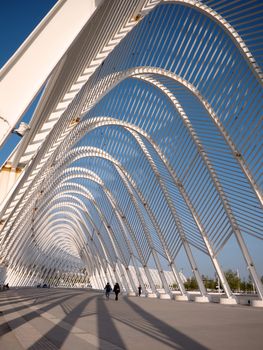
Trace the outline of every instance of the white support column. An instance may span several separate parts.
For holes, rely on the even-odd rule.
[[[1,103],[0,110],[0,147],[11,131],[19,120],[43,85],[55,67],[92,15],[96,9],[96,2],[93,0],[66,0],[58,2],[49,13],[41,22],[7,63],[0,72],[0,99]]]
[[[102,289],[103,291],[105,284],[101,276],[101,273],[98,269],[97,276],[99,283],[100,289]]]
[[[13,168],[7,164],[5,164],[0,171],[0,203],[2,203],[7,194],[11,188],[12,188],[20,174],[22,170],[19,168]]]
[[[136,295],[136,291],[137,291],[134,280],[133,280],[131,272],[128,266],[126,269],[126,270],[130,283],[132,287],[132,291],[130,291],[127,293],[131,296],[132,296]]]
[[[118,260],[118,264],[119,270],[121,274],[122,284],[123,284],[126,291],[127,294],[130,290],[128,282],[126,276],[126,267],[124,270],[124,267],[122,263]]]
[[[132,263],[135,269],[136,274],[138,281],[142,288],[142,290],[145,295],[147,294],[146,291],[143,280],[141,274],[141,273],[138,267],[135,257],[132,255],[131,257]],[[136,292],[137,294],[137,290],[136,288]]]
[[[113,267],[113,268],[108,264],[105,268],[105,275],[108,283],[109,281],[111,284],[115,283],[113,282],[119,278],[119,277],[116,270],[116,267]]]

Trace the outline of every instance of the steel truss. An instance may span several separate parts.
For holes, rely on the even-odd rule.
[[[10,283],[21,285],[32,284],[38,279],[71,285],[89,278],[95,287],[102,289],[107,281],[114,283],[117,279],[127,293],[136,293],[138,284],[142,285],[145,294],[171,297],[171,289],[164,271],[169,267],[183,299],[189,298],[177,265],[177,257],[183,250],[197,281],[202,301],[209,301],[209,296],[204,285],[196,251],[207,256],[220,280],[229,302],[236,303],[236,299],[228,284],[219,259],[231,237],[235,238],[257,291],[258,299],[263,300],[263,288],[247,243],[247,236],[262,242],[262,149],[262,64],[256,50],[257,44],[244,40],[251,35],[249,28],[247,35],[241,21],[246,22],[246,16],[240,16],[242,6],[230,0],[232,18],[224,8],[224,1],[186,1],[177,1],[155,1],[145,17],[139,17],[138,23],[114,49],[89,78],[61,116],[32,160],[25,168],[18,184],[2,208],[1,254],[3,263],[7,263]],[[150,268],[155,265],[164,294],[160,293]],[[256,11],[262,11],[262,4],[255,3]],[[261,24],[255,19],[254,27]]]

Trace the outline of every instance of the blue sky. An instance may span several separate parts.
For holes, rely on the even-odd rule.
[[[57,0],[41,0],[43,1],[29,0],[24,1],[18,0],[11,0],[7,1],[2,1],[0,8],[0,46],[1,50],[0,59],[0,67],[2,68],[28,36],[55,4]],[[4,163],[10,153],[20,139],[20,137],[12,134],[4,146],[0,149],[0,166]],[[35,101],[24,117],[24,121],[29,121],[36,103]]]

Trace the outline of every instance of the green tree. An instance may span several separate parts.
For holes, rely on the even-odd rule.
[[[177,290],[178,288],[178,286],[176,282],[174,282],[171,286],[172,291],[173,290]]]
[[[240,283],[240,287],[241,291],[246,292],[244,293],[251,292],[253,291],[253,285],[251,281],[246,281],[245,279]]]
[[[202,275],[202,278],[205,288],[211,290],[215,290],[216,288],[217,282],[213,279],[210,278],[210,277]]]
[[[208,278],[207,277],[204,281],[204,286],[205,284],[206,289],[215,290],[216,288],[217,283],[214,279]]]
[[[198,285],[196,279],[193,277],[189,278],[188,278],[186,282],[184,284],[186,290],[194,290],[198,289]]]
[[[230,269],[231,270],[229,270],[225,272],[225,276],[230,287],[232,291],[238,291],[240,289],[241,281],[237,274]]]

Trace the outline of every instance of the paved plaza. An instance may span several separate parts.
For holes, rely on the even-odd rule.
[[[116,302],[112,296],[108,302],[102,293],[89,290],[25,288],[0,292],[1,329],[0,348],[14,350],[26,349],[33,350],[63,349],[67,350],[96,349],[118,350],[122,349],[137,350],[178,349],[193,350],[262,349],[263,309],[240,305],[230,306],[213,303],[205,304],[123,296]]]

